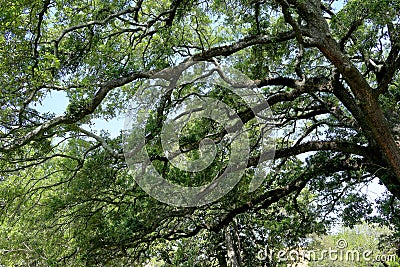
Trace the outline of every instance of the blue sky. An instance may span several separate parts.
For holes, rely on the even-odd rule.
[[[53,91],[47,95],[43,100],[41,105],[36,105],[36,109],[42,113],[47,112],[54,113],[57,115],[62,115],[65,111],[67,107],[68,103],[68,99],[66,93],[61,91]],[[96,131],[98,133],[101,129],[109,132],[111,137],[115,137],[119,135],[121,130],[123,130],[124,118],[119,118],[119,117],[108,121],[100,119],[96,119],[92,120],[93,126],[83,125],[86,130]]]

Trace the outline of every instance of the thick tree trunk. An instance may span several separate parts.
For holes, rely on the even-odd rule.
[[[391,174],[381,180],[395,196],[400,199],[400,150],[396,143],[393,135],[379,104],[377,95],[363,76],[341,49],[336,40],[331,37],[328,24],[323,16],[321,8],[321,2],[318,0],[300,1],[294,0],[288,2],[293,4],[298,8],[300,16],[307,22],[307,32],[311,36],[309,42],[323,53],[325,57],[331,61],[348,84],[354,97],[353,99],[347,99],[346,102],[352,102],[353,106],[357,107],[357,110],[348,105],[346,106],[356,119],[365,133],[372,147],[377,149],[377,158],[383,161]]]
[[[229,224],[225,229],[225,240],[227,249],[228,261],[228,266],[233,267],[240,267],[242,266],[241,259],[240,250],[239,252],[237,241],[235,241],[235,236],[234,238],[235,233],[232,233]],[[235,231],[235,229],[232,230]]]
[[[393,174],[392,176],[387,178],[387,181],[383,181],[390,191],[400,199],[400,151],[395,141],[394,137],[378,102],[378,98],[374,94],[373,90],[358,70],[340,50],[339,45],[331,37],[327,37],[327,39],[318,47],[327,58],[332,61],[349,85],[353,94],[354,94],[356,103],[360,108],[363,114],[363,118],[356,118],[366,134],[368,139],[372,145],[377,147],[384,160],[387,164]]]

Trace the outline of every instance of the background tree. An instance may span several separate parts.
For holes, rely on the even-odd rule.
[[[400,4],[396,1],[322,1],[318,0],[234,1],[128,1],[24,0],[0,4],[1,53],[0,142],[0,201],[2,210],[0,232],[1,264],[31,266],[120,266],[141,265],[150,259],[174,266],[226,266],[234,261],[236,265],[251,266],[260,264],[253,254],[267,244],[272,248],[296,244],[310,233],[324,233],[335,220],[342,220],[350,225],[360,222],[363,218],[378,220],[397,228],[400,191],[399,109],[400,97],[399,79],[400,55],[399,19]],[[140,85],[154,74],[185,60],[212,60],[229,65],[249,76],[261,90],[273,112],[279,132],[273,172],[267,175],[261,187],[249,195],[248,186],[260,155],[257,149],[252,150],[244,177],[232,191],[217,202],[194,208],[176,208],[156,201],[140,189],[128,171],[124,156],[122,135],[114,138],[104,132],[89,131],[86,126],[96,119],[112,119],[123,115],[128,103]],[[189,174],[177,171],[165,159],[160,144],[160,127],[167,113],[180,101],[198,89],[190,83],[186,89],[164,101],[147,127],[149,137],[146,146],[155,166],[170,180],[181,185],[194,185],[208,182],[226,163],[229,148],[203,173]],[[224,132],[217,123],[207,120],[196,120],[186,128],[187,136],[181,140],[182,149],[188,152],[196,151],[199,141],[206,136],[218,143]],[[250,134],[258,130],[253,113],[234,93],[215,86],[207,95],[225,102],[240,116]],[[390,192],[376,204],[381,213],[379,218],[372,218],[372,205],[361,189],[377,178]],[[63,114],[41,113],[37,106],[54,91],[65,93],[68,106]],[[253,137],[252,146],[259,144]]]
[[[351,228],[345,227],[338,229],[337,233],[328,235],[321,237],[314,238],[310,245],[309,249],[314,248],[317,252],[315,257],[321,257],[322,250],[330,251],[337,251],[332,257],[326,256],[324,260],[316,261],[310,261],[309,266],[389,266],[394,267],[399,266],[399,262],[396,261],[395,252],[390,244],[385,242],[385,236],[390,235],[392,231],[386,227],[381,227],[378,225],[364,223],[355,226]],[[339,254],[343,252],[342,256]],[[335,260],[336,258],[341,260]]]

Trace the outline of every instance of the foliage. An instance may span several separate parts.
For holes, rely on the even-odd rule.
[[[400,8],[398,0],[368,1],[283,0],[249,1],[145,0],[89,1],[61,0],[3,1],[0,7],[0,257],[0,265],[11,266],[223,266],[258,266],[261,261],[254,256],[266,247],[277,250],[300,245],[312,234],[325,234],[338,222],[350,227],[366,220],[382,224],[392,229],[386,240],[394,247],[399,245],[400,151],[399,105],[400,101]],[[154,75],[180,62],[207,61],[217,66],[227,65],[248,76],[262,97],[270,105],[277,130],[275,158],[260,187],[254,192],[248,192],[260,154],[258,134],[264,130],[244,100],[232,91],[215,86],[203,91],[196,83],[190,82],[159,99],[145,128],[147,136],[145,147],[156,169],[174,184],[196,186],[208,183],[226,167],[232,150],[223,140],[227,133],[220,124],[211,119],[192,119],[183,129],[179,141],[180,149],[192,159],[200,157],[199,142],[206,137],[212,139],[218,146],[216,159],[202,172],[185,172],[170,164],[163,153],[161,142],[161,127],[169,114],[185,99],[195,95],[217,99],[225,103],[240,117],[249,136],[251,150],[244,175],[234,189],[217,201],[198,207],[173,207],[157,201],[140,188],[129,170],[123,153],[124,137],[90,128],[97,119],[108,120],[122,118],[134,93]],[[62,114],[42,111],[41,103],[56,91],[62,92],[68,105]],[[374,203],[362,189],[378,180],[388,191]],[[272,259],[262,263],[272,267],[277,263]],[[352,231],[342,234],[354,239]],[[375,247],[375,241],[365,240]],[[322,241],[329,244],[330,237]],[[378,229],[367,229],[372,233]]]

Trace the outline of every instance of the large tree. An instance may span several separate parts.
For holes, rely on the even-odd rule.
[[[360,189],[376,178],[389,190],[379,201],[380,220],[397,228],[399,224],[400,173],[400,130],[399,126],[400,80],[400,3],[394,0],[348,1],[293,0],[255,1],[194,1],[190,0],[130,1],[20,0],[15,2],[3,1],[0,8],[1,47],[0,130],[0,205],[2,211],[0,230],[0,264],[32,266],[117,266],[138,265],[151,258],[174,266],[215,265],[253,266],[260,263],[253,256],[267,244],[271,247],[291,246],[310,233],[321,233],[339,216],[348,225],[358,223],[372,212],[371,204]],[[140,188],[128,168],[123,152],[124,139],[87,128],[94,119],[113,119],[124,115],[133,95],[150,79],[181,63],[205,61],[216,66],[227,65],[248,76],[253,86],[258,87],[262,97],[260,104],[267,102],[272,112],[277,133],[274,160],[260,187],[252,193],[247,192],[260,157],[257,116],[240,96],[220,86],[202,92],[202,96],[222,100],[236,113],[250,137],[250,152],[241,181],[226,195],[217,201],[196,207],[174,207],[155,200]],[[154,166],[168,180],[184,186],[202,185],[214,178],[226,167],[231,147],[222,147],[210,167],[200,172],[184,172],[171,165],[163,153],[160,139],[161,129],[168,113],[190,96],[200,95],[196,84],[188,82],[157,101],[146,126],[145,146]],[[198,118],[183,128],[180,149],[191,157],[197,157],[200,140],[206,137],[223,146],[223,137],[228,133],[215,120]],[[64,92],[68,106],[62,115],[40,112],[40,103],[54,91]]]

